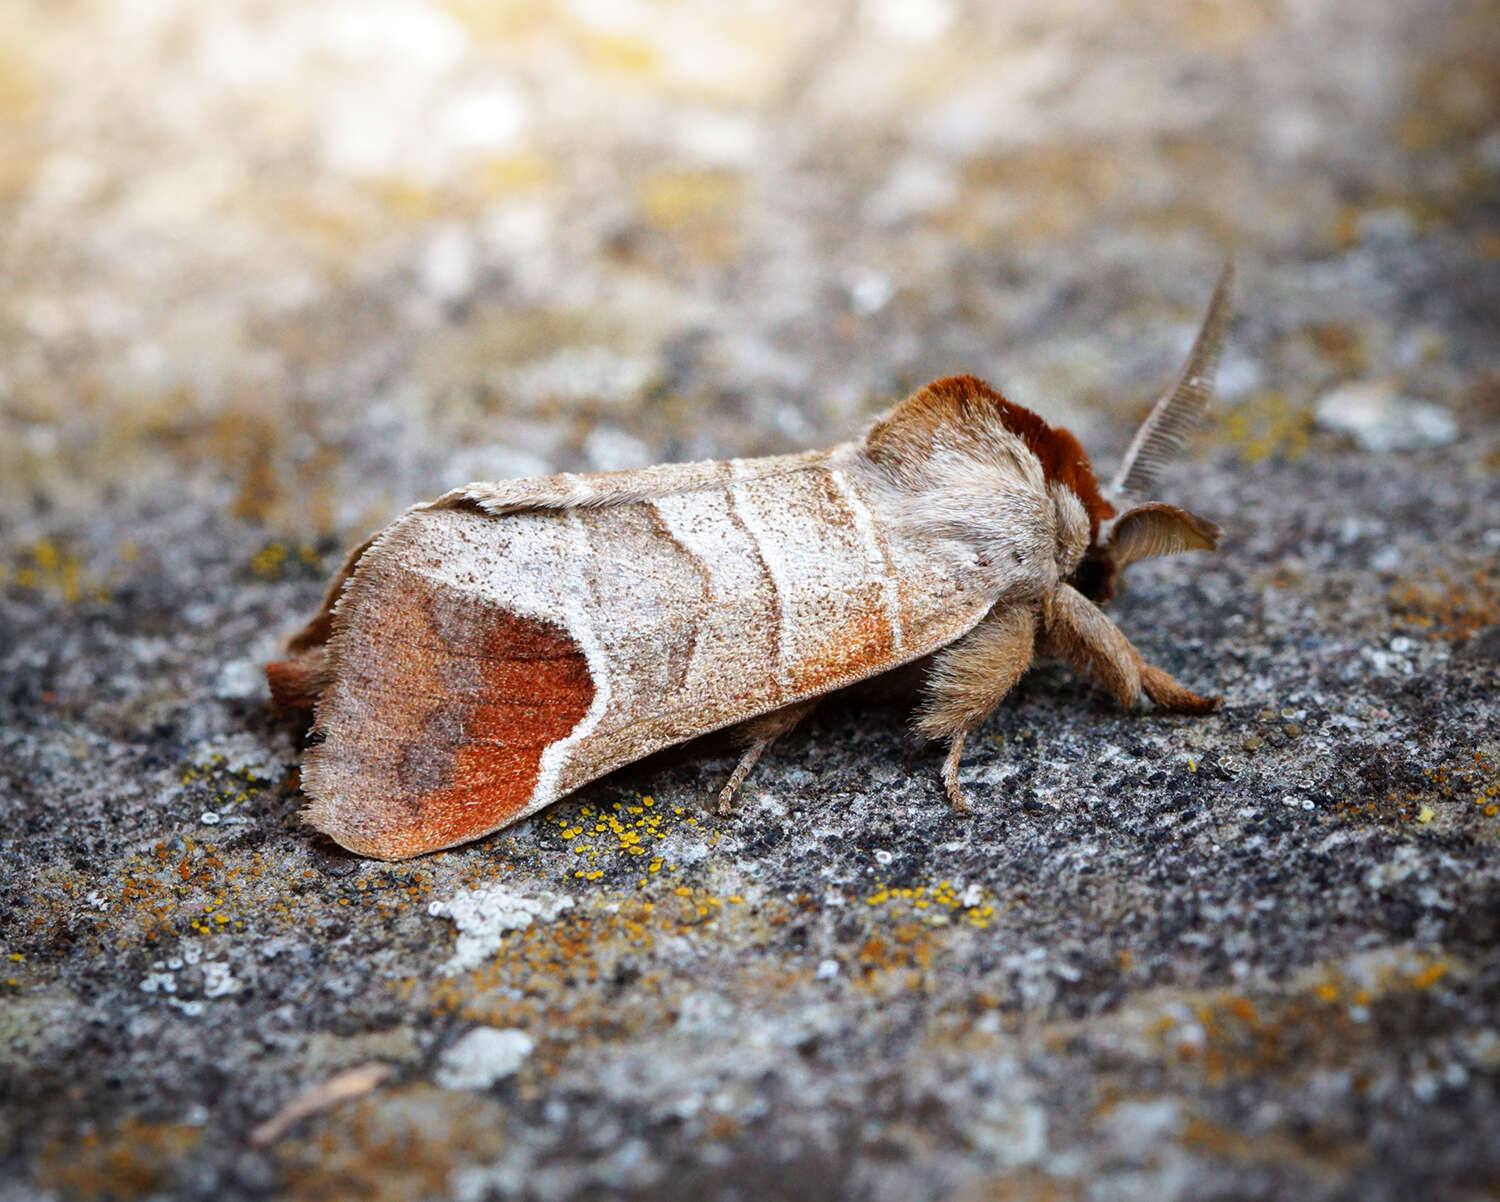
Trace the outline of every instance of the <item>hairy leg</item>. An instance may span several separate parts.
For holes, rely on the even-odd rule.
[[[1090,673],[1125,706],[1137,705],[1143,690],[1157,705],[1177,712],[1202,713],[1218,708],[1221,698],[1200,696],[1183,686],[1165,672],[1147,664],[1125,636],[1104,613],[1066,583],[1055,590],[1043,611],[1041,650],[1069,660],[1079,669]]]
[[[942,651],[934,660],[923,705],[915,723],[919,732],[929,738],[947,738],[950,744],[942,772],[945,789],[956,812],[963,813],[971,810],[957,778],[957,768],[967,734],[981,724],[1019,680],[1031,663],[1036,635],[1036,615],[1030,607],[1016,606],[992,611],[975,629]]]
[[[764,751],[774,740],[794,728],[816,704],[817,698],[784,707],[748,721],[733,729],[732,733],[747,744],[736,767],[720,794],[717,809],[721,816],[732,812],[734,799],[741,785]]]

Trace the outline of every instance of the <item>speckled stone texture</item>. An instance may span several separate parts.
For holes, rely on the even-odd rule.
[[[1483,1199],[1500,1192],[1500,205],[1500,14],[1482,0],[1242,2],[599,3],[0,0],[0,1199],[963,1199]],[[1225,525],[1221,553],[1137,566],[1112,612],[1148,658],[1227,704],[1203,720],[1123,711],[1058,665],[1036,669],[971,744],[962,772],[978,812],[955,818],[898,702],[838,698],[766,756],[731,819],[708,812],[734,756],[721,741],[656,756],[481,844],[395,866],[353,859],[298,824],[299,729],[269,712],[259,667],[314,605],[344,547],[411,501],[469,479],[788,450],[839,440],[927,377],[970,370],[1076,432],[1107,471],[1190,337],[1227,244],[1242,268],[1219,405],[1161,494]],[[370,1061],[393,1070],[375,1089],[256,1147],[249,1134],[305,1090]]]

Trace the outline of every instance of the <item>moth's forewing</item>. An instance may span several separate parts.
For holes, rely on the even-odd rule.
[[[793,472],[713,481],[696,488],[598,506],[488,514],[476,506],[416,510],[405,516],[364,555],[338,607],[328,654],[328,678],[303,776],[310,821],[346,847],[394,859],[471,840],[516,820],[612,769],[674,744],[843,687],[931,652],[975,625],[989,601],[925,559],[922,548],[882,541],[860,486],[837,466],[803,460]]]

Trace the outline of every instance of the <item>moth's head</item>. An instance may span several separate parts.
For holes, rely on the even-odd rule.
[[[1176,506],[1151,501],[1120,512],[1101,492],[1087,454],[1070,432],[1013,403],[973,376],[942,378],[921,389],[871,430],[864,444],[865,455],[913,502],[906,519],[934,535],[958,538],[993,568],[996,589],[1016,598],[1041,598],[1063,581],[1097,603],[1114,596],[1121,571],[1137,559],[1217,546],[1219,527]]]
[[[1180,448],[1208,401],[1228,318],[1233,265],[1226,264],[1187,364],[1138,431],[1107,490],[1101,490],[1088,457],[1075,437],[969,375],[938,379],[916,392],[867,433],[863,454],[905,497],[920,498],[909,519],[939,534],[957,536],[993,565],[998,590],[1043,595],[1062,580],[1096,602],[1113,596],[1121,570],[1137,559],[1217,546],[1218,526],[1182,509],[1156,501],[1126,506],[1125,499],[1148,497],[1160,467]]]
[[[1131,508],[1106,527],[1091,541],[1067,581],[1090,600],[1102,604],[1114,596],[1121,571],[1135,560],[1193,550],[1212,550],[1217,546],[1220,530],[1216,524],[1175,506],[1157,502],[1151,502]]]

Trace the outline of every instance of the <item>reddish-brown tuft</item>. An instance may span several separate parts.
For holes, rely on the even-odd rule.
[[[327,684],[324,650],[320,647],[287,660],[268,663],[264,670],[273,701],[280,708],[286,710],[312,710]]]
[[[1062,483],[1078,496],[1090,519],[1092,542],[1102,522],[1114,516],[1115,510],[1100,493],[1089,459],[1074,436],[1064,428],[1053,428],[1039,415],[1010,401],[976,377],[966,375],[936,379],[902,403],[886,420],[874,426],[865,443],[866,453],[877,462],[899,463],[904,457],[929,455],[939,430],[947,437],[983,437],[983,431],[997,419],[1006,430],[1020,438],[1039,460],[1047,481]]]
[[[966,375],[942,378],[929,384],[924,391],[943,399],[961,413],[966,409],[980,409],[996,414],[1007,429],[1022,439],[1039,460],[1048,482],[1061,482],[1078,496],[1089,516],[1092,536],[1096,534],[1101,523],[1115,515],[1115,509],[1101,494],[1087,454],[1069,430],[1050,426],[1040,415],[1007,399],[978,378]]]

